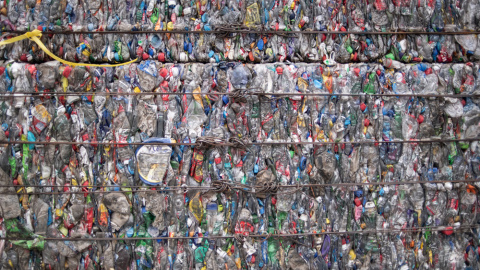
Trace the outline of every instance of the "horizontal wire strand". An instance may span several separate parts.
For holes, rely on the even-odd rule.
[[[299,233],[295,234],[252,234],[246,235],[238,233],[236,234],[221,236],[190,236],[157,237],[119,238],[121,237],[104,238],[106,237],[98,238],[67,238],[45,237],[41,240],[50,241],[125,241],[148,240],[161,240],[184,239],[196,239],[200,238],[209,239],[224,239],[240,237],[267,238],[275,237],[273,238],[296,237],[306,236],[327,235],[344,235],[361,234],[384,233],[421,232],[422,230],[439,231],[455,231],[479,228],[480,224],[474,225],[463,225],[458,227],[446,226],[425,227],[394,229],[368,230],[360,231],[346,231],[342,232],[338,231],[326,232]],[[0,237],[0,240],[8,240],[12,241],[19,240],[35,240],[41,238],[20,238]]]
[[[160,92],[141,92],[137,93],[133,92],[70,92],[63,93],[55,92],[30,92],[12,93],[4,92],[0,97],[1,98],[30,97],[57,96],[79,96],[86,95],[109,96],[148,96],[155,95],[153,96],[162,95],[215,95],[238,96],[242,97],[245,96],[292,96],[335,97],[337,96],[342,97],[346,96],[359,97],[416,97],[451,98],[455,98],[480,97],[480,93],[464,94],[424,94],[418,93],[404,94],[406,93],[398,94],[367,94],[361,93],[361,94],[331,93],[302,93],[298,92],[294,93],[288,92],[267,93],[263,92],[246,92],[238,93],[237,90],[247,91],[251,89],[260,89],[258,88],[250,88],[248,89],[239,89],[224,93],[220,92],[197,93],[187,92],[189,93],[173,92],[168,92],[164,93]]]
[[[8,187],[21,188],[16,192],[0,192],[0,195],[57,195],[80,194],[93,194],[116,193],[142,193],[176,191],[201,190],[216,191],[218,188],[211,186],[57,186],[51,185],[47,186],[37,185],[33,186],[21,185],[2,185],[0,188]],[[306,187],[343,187],[366,186],[388,186],[395,185],[418,184],[464,183],[476,183],[480,182],[480,179],[466,179],[464,180],[444,180],[422,181],[386,182],[356,183],[341,183],[319,184],[278,185],[278,188],[295,188],[300,189]],[[39,188],[108,188],[119,188],[123,189],[132,188],[156,188],[156,190],[150,189],[124,190],[113,190],[109,191],[99,190],[75,191],[55,192],[20,192],[25,188],[34,188],[32,187]],[[283,192],[263,191],[256,191],[264,186],[235,185],[235,183],[222,182],[230,187],[228,188],[250,193],[269,194],[281,193]]]
[[[319,145],[342,144],[354,144],[352,145],[361,144],[410,144],[437,143],[462,142],[469,142],[480,141],[480,138],[465,138],[463,139],[445,139],[423,140],[414,140],[392,141],[358,141],[350,142],[346,141],[332,142],[260,142],[243,142],[243,144],[247,146],[262,145],[269,145],[273,146],[294,144],[299,145]],[[155,142],[83,142],[53,141],[9,141],[1,140],[0,145],[5,144],[21,144],[44,145],[114,145],[118,146],[123,145],[123,146],[136,145],[155,145],[178,146],[184,145],[187,146],[201,146],[201,143],[183,143],[173,142],[169,143]],[[210,147],[225,146],[239,146],[235,143],[223,142],[212,142]]]
[[[209,31],[205,30],[168,30],[164,31],[152,30],[124,31],[45,31],[41,33],[44,35],[49,35],[60,34],[64,35],[87,34],[99,34],[103,35],[110,34],[227,34],[255,34],[272,35],[279,34],[277,35],[300,34],[342,34],[365,35],[473,35],[480,34],[480,31],[435,32],[419,31],[387,31],[383,32],[379,31],[329,31],[307,30],[303,31],[293,30],[289,31],[267,30],[245,29],[222,29],[220,30],[213,30]],[[9,30],[2,30],[2,33],[23,34],[27,33],[29,31]]]
[[[289,185],[278,185],[279,188],[283,187],[287,188],[306,187],[318,187],[341,186],[357,186],[380,185],[380,186],[387,185],[420,184],[454,183],[471,183],[480,182],[480,179],[464,179],[462,180],[443,180],[421,181],[405,181],[383,182],[373,182],[351,183],[341,183],[319,184],[311,184]],[[141,186],[137,185],[129,186],[109,185],[101,186],[69,186],[47,185],[0,185],[0,188],[6,187],[25,188],[31,187],[34,188],[53,188],[57,187],[80,188],[157,188],[157,190],[150,190],[153,191],[168,191],[190,189],[215,189],[215,187],[203,186],[163,186],[159,185],[155,186]],[[234,186],[238,183],[222,182],[228,185],[233,188],[243,189],[246,188],[258,188],[262,186],[250,186],[242,184],[242,186]],[[133,191],[121,191],[124,192],[142,192],[145,190],[135,190]]]

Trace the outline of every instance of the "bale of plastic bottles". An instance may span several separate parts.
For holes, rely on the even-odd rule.
[[[431,64],[405,64],[391,59],[380,64],[337,64],[331,65],[296,63],[246,64],[235,62],[181,64],[167,64],[157,61],[145,61],[120,67],[72,67],[53,62],[34,64],[11,61],[0,63],[0,198],[1,220],[0,261],[2,269],[477,269],[479,265],[479,216],[478,192],[480,177],[480,105],[478,81],[479,63]]]

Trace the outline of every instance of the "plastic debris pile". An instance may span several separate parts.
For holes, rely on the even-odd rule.
[[[121,63],[136,59],[186,63],[191,62],[217,63],[224,61],[239,61],[249,63],[295,62],[323,62],[330,59],[340,63],[389,61],[394,60],[406,63],[433,62],[444,63],[478,61],[480,57],[480,47],[477,35],[434,35],[409,35],[309,34],[298,33],[292,34],[271,34],[251,33],[231,34],[226,33],[206,34],[189,33],[185,34],[175,33],[137,34],[133,32],[129,34],[45,34],[41,39],[54,54],[72,62],[97,63]],[[39,63],[51,60],[33,41],[26,41],[0,47],[1,58],[22,62]],[[4,37],[4,41],[13,35],[8,33]]]
[[[52,33],[79,31],[101,32],[108,31],[124,31],[124,34],[45,34],[42,40],[53,53],[69,61],[100,63],[126,62],[137,58],[165,62],[218,62],[223,61],[266,62],[317,62],[331,58],[340,63],[359,62],[373,62],[384,58],[405,62],[468,62],[480,59],[480,49],[478,35],[437,35],[438,32],[467,31],[479,30],[478,3],[474,1],[387,1],[383,0],[369,1],[258,1],[156,1],[152,0],[102,1],[44,1],[20,0],[0,3],[1,26],[4,31],[29,31],[36,29]],[[1,48],[0,53],[4,59],[34,63],[44,62],[50,59],[34,42],[25,41]],[[430,35],[391,35],[308,33],[310,31],[367,32],[426,31]],[[165,31],[162,33],[136,33],[136,31]],[[1,37],[6,40],[11,36],[7,33]],[[249,30],[257,31],[252,33],[244,32]]]
[[[243,26],[252,29],[263,29],[286,31],[292,30],[299,31],[311,30],[328,31],[392,31],[399,30],[418,31],[425,30],[432,31],[479,30],[479,21],[477,10],[480,4],[476,1],[466,1],[454,2],[445,0],[429,1],[397,1],[379,0],[370,2],[354,1],[280,1],[268,0],[259,2],[253,1],[240,2],[234,1],[195,1],[191,2],[174,0],[162,1],[147,0],[105,1],[96,0],[82,1],[61,1],[39,2],[31,0],[21,0],[1,3],[2,26],[8,30],[30,30],[39,27],[46,30],[55,31],[69,30],[78,31],[89,31],[170,30],[200,30],[209,31]]]
[[[114,68],[68,67],[52,61],[36,65],[14,62],[0,64],[0,177],[2,221],[0,247],[2,269],[373,269],[479,269],[479,227],[480,149],[478,143],[480,131],[479,65],[475,63],[461,64],[403,64],[394,60],[378,64],[355,64],[328,66],[316,64],[166,64],[150,61]]]

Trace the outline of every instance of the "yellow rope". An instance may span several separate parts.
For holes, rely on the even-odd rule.
[[[29,39],[33,41],[38,44],[39,48],[41,49],[52,58],[64,64],[72,66],[80,66],[103,67],[113,67],[125,65],[130,64],[136,62],[138,58],[134,60],[127,62],[119,64],[98,64],[78,63],[70,62],[65,60],[58,57],[48,50],[41,40],[39,39],[42,35],[41,31],[37,30],[33,30],[35,31],[28,32],[22,35],[6,40],[0,42],[0,46],[17,42],[25,39]]]

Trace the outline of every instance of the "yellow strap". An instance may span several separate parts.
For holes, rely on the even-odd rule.
[[[41,31],[37,30],[33,30],[35,31],[28,32],[22,35],[6,40],[0,42],[0,46],[17,42],[28,38],[38,44],[41,49],[52,58],[64,64],[72,66],[79,66],[102,67],[115,67],[130,64],[136,62],[138,58],[134,60],[127,62],[119,64],[98,64],[78,63],[70,62],[62,59],[58,57],[48,50],[41,40],[39,39],[42,35]]]

